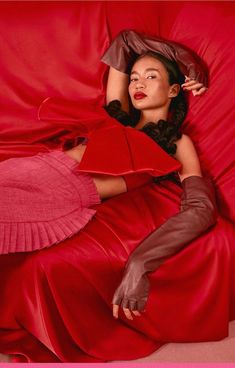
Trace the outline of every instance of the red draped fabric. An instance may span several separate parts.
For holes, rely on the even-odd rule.
[[[1,160],[33,154],[60,146],[64,139],[79,128],[71,118],[54,121],[42,121],[38,119],[38,108],[47,97],[55,97],[67,101],[81,101],[78,108],[84,111],[84,123],[99,124],[99,116],[91,123],[87,106],[91,104],[103,105],[105,101],[105,89],[107,77],[107,67],[100,60],[113,37],[123,29],[133,29],[177,41],[191,48],[203,58],[210,72],[210,87],[204,96],[198,97],[189,96],[190,110],[184,125],[184,132],[193,139],[200,158],[203,172],[211,175],[215,183],[220,216],[216,225],[191,243],[181,252],[168,260],[155,272],[150,275],[151,289],[146,313],[132,321],[128,320],[122,315],[116,321],[112,316],[112,296],[121,279],[123,268],[132,250],[151,232],[179,210],[181,188],[168,180],[157,185],[151,184],[108,200],[98,206],[95,218],[77,235],[55,246],[26,254],[22,253],[0,256],[0,353],[17,354],[16,362],[99,362],[134,359],[148,355],[166,342],[185,342],[219,340],[228,336],[228,322],[235,318],[235,199],[234,106],[235,38],[235,5],[230,2],[157,2],[136,1],[127,2],[80,1],[74,2],[1,2],[0,7],[0,61],[1,77],[0,100],[0,150]]]

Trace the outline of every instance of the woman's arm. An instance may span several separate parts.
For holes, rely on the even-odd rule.
[[[182,136],[179,140],[175,142],[177,147],[177,149],[175,155],[173,155],[182,165],[181,171],[178,172],[181,183],[187,177],[195,175],[202,176],[200,164],[198,156],[195,148],[193,142],[190,137],[184,134],[182,134]]]
[[[201,176],[201,171],[198,157],[192,141],[188,136],[183,135],[181,139],[177,141],[177,156],[181,161],[182,169],[179,174],[182,181],[182,190],[180,206],[180,212],[166,220],[160,227],[152,232],[131,254],[125,267],[123,278],[113,297],[113,316],[118,319],[119,306],[121,305],[125,314],[128,319],[133,319],[132,313],[140,316],[139,312],[144,310],[149,291],[149,281],[147,275],[148,272],[156,271],[164,261],[184,248],[190,242],[206,231],[209,227],[215,224],[217,219],[217,210],[215,194],[213,184],[210,178],[205,178]]]
[[[112,67],[110,67],[109,72],[107,84],[106,102],[107,106],[111,101],[115,100],[119,100],[121,102],[121,106],[122,110],[128,113],[129,113],[129,106],[128,93],[129,75],[119,71]]]
[[[141,33],[141,34],[132,30],[122,30],[115,38],[110,45],[101,59],[105,63],[124,73],[129,74],[131,63],[137,55],[143,54],[147,51],[151,51],[158,52],[167,58],[176,61],[183,75],[187,76],[189,80],[195,80],[206,87],[208,86],[207,73],[206,67],[195,53],[187,48],[173,41],[168,41],[156,36],[154,37]]]

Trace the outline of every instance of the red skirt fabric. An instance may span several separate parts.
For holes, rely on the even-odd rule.
[[[178,211],[181,188],[168,181],[161,184],[152,184],[115,197],[100,204],[92,221],[76,235],[57,245],[35,252],[4,255],[0,257],[1,280],[0,327],[0,353],[18,354],[16,358],[18,362],[99,362],[134,359],[146,356],[156,350],[166,342],[192,342],[220,340],[228,335],[228,322],[234,315],[230,293],[232,263],[230,245],[235,236],[235,232],[230,223],[220,217],[217,224],[179,253],[167,261],[155,272],[150,275],[150,293],[144,314],[130,322],[121,311],[118,321],[112,317],[112,296],[121,280],[125,264],[130,254],[140,241],[167,219]]]
[[[94,205],[100,203],[100,199],[94,183],[91,177],[87,174],[81,173],[77,170],[80,164],[64,153],[58,150],[47,153],[40,153],[35,156],[9,159],[0,163],[0,189],[1,193],[0,202],[0,254],[5,254],[15,252],[20,252],[31,251],[44,248],[60,242],[74,235],[90,221],[97,210],[90,208]]]

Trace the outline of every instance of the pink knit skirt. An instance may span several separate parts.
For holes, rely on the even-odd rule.
[[[89,207],[100,203],[100,199],[95,185],[91,177],[74,169],[78,167],[79,163],[61,151],[52,151],[48,153],[40,153],[32,157],[14,158],[9,159],[0,163],[0,254],[5,254],[15,252],[24,252],[38,250],[58,243],[72,236],[85,226],[97,211]]]

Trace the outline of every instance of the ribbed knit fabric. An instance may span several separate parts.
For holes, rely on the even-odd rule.
[[[26,252],[41,249],[58,243],[75,234],[86,225],[96,212],[96,209],[88,208],[101,202],[95,185],[92,179],[88,174],[82,173],[74,169],[78,167],[79,163],[61,151],[56,150],[46,153],[40,153],[32,157],[14,158],[9,159],[0,163],[0,254],[5,254],[15,252]]]

